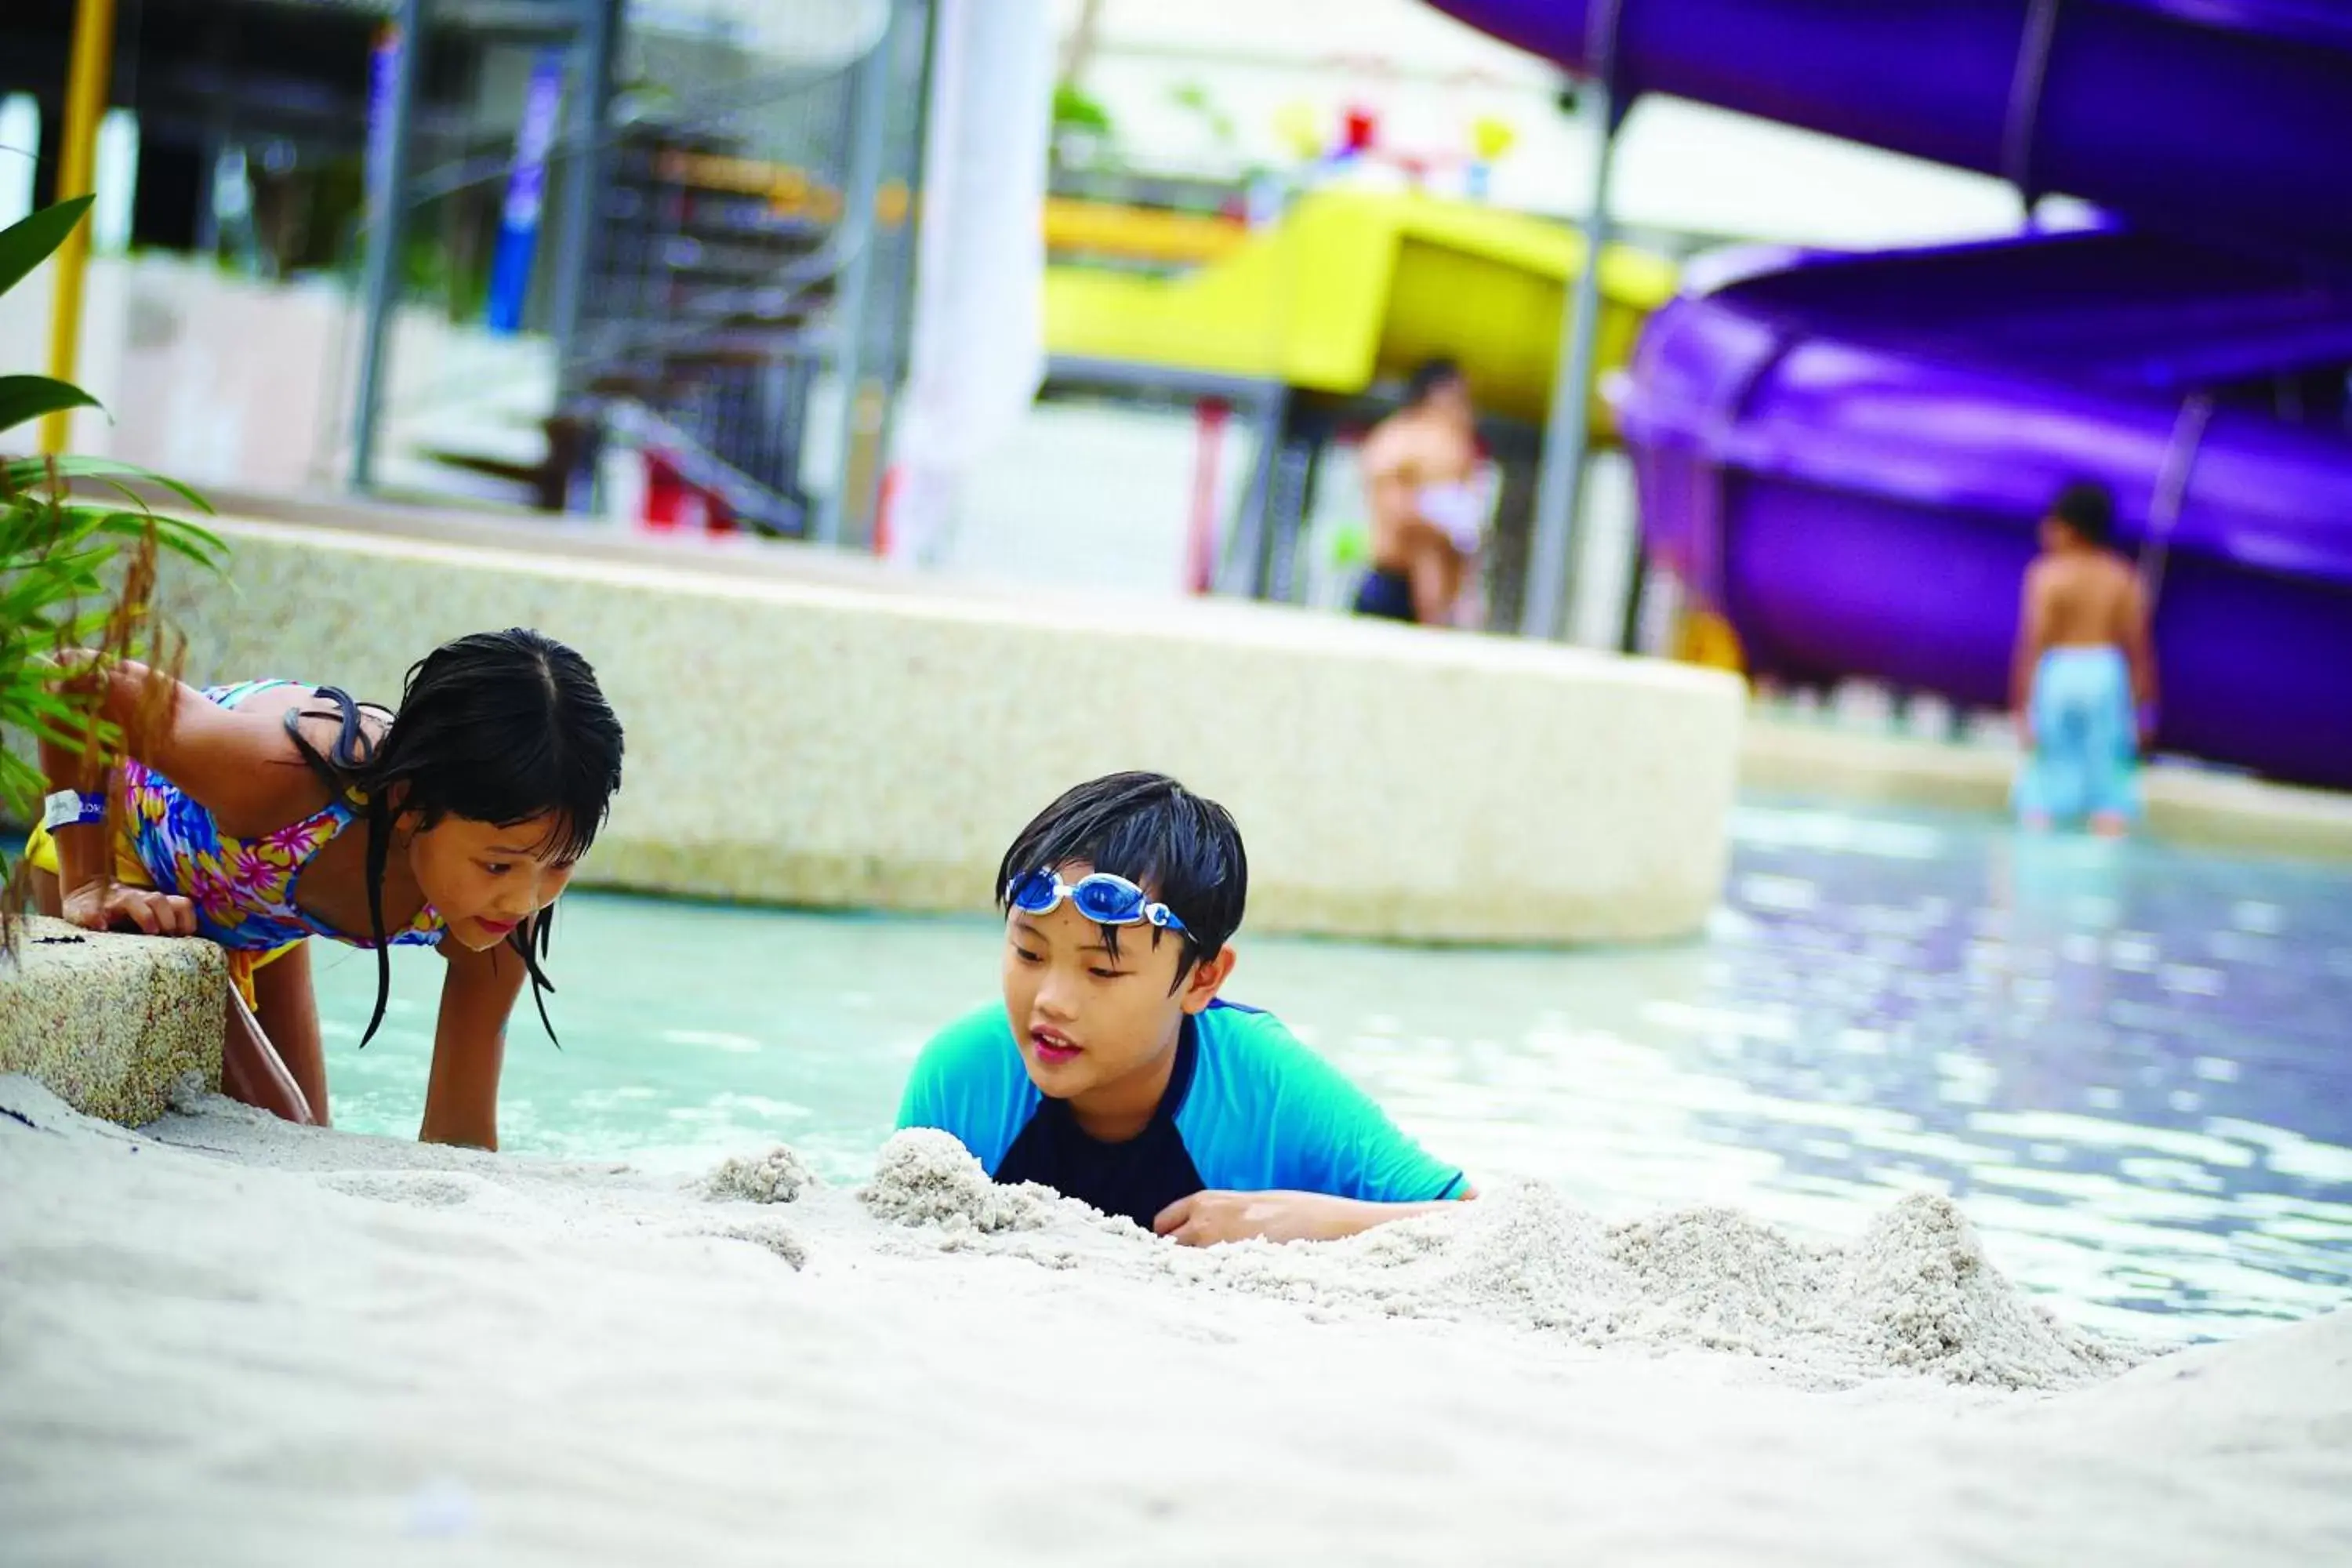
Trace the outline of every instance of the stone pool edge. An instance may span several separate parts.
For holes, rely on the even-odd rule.
[[[629,729],[626,779],[582,885],[795,907],[929,912],[988,909],[1003,847],[1034,811],[1080,780],[1130,767],[1171,773],[1231,808],[1248,836],[1253,931],[1405,942],[1538,944],[1652,941],[1701,931],[1722,886],[1744,701],[1738,682],[1718,672],[1512,639],[1457,637],[1276,606],[938,586],[783,546],[656,559],[616,540],[587,551],[568,535],[436,537],[223,518],[212,523],[235,550],[234,581],[170,569],[160,597],[186,637],[190,679],[331,678],[360,692],[391,694],[414,659],[447,636],[519,624],[577,637]]]
[[[127,1126],[143,1125],[169,1110],[173,1085],[191,1071],[215,1090],[220,1083],[222,1016],[226,1004],[227,972],[223,950],[209,942],[88,933],[56,920],[26,918],[14,958],[0,957],[0,1075],[21,1073],[33,1078],[80,1112]]]

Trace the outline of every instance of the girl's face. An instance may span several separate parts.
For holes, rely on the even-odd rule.
[[[562,840],[554,817],[543,816],[504,826],[451,816],[415,834],[410,846],[410,867],[427,902],[443,917],[451,937],[468,949],[481,951],[494,947],[562,893],[575,869],[575,862],[556,859],[549,847]]]

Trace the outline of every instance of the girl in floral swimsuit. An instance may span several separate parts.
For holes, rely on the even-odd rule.
[[[228,950],[232,979],[257,1027],[232,1005],[224,1067],[225,1088],[285,1115],[325,1123],[328,1089],[306,944],[313,935],[378,951],[379,988],[368,1037],[385,1016],[391,945],[435,945],[447,963],[420,1138],[494,1148],[504,1026],[526,976],[543,1014],[550,909],[599,830],[620,779],[623,731],[585,660],[563,645],[527,630],[460,637],[413,668],[397,713],[358,703],[339,689],[269,679],[198,692],[134,663],[82,666],[70,683],[103,686],[100,712],[132,742],[103,793],[72,787],[95,784],[76,749],[44,740],[41,759],[55,793],[32,847],[41,906],[83,927],[208,938]],[[109,875],[102,822],[117,825]],[[271,1091],[289,1076],[299,1097]]]

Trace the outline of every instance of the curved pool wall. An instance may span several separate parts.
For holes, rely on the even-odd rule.
[[[191,680],[289,675],[392,701],[410,664],[446,637],[486,627],[532,624],[587,654],[628,729],[626,782],[584,875],[598,885],[633,890],[816,907],[947,912],[986,910],[1002,851],[1024,822],[1067,785],[1118,768],[1165,770],[1232,807],[1245,834],[1253,870],[1247,929],[1383,940],[1541,943],[1653,940],[1697,932],[1717,899],[1725,868],[1743,712],[1740,683],[1717,673],[1510,639],[1442,634],[1253,605],[959,591],[785,546],[710,553],[522,526],[422,529],[427,537],[228,521],[234,568],[223,579],[170,568],[164,602],[188,636]]]

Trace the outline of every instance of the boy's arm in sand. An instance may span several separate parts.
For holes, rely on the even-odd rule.
[[[1251,1193],[1204,1191],[1176,1201],[1156,1216],[1154,1230],[1184,1245],[1202,1247],[1252,1238],[1279,1242],[1340,1239],[1392,1221],[1445,1210],[1477,1194],[1465,1182],[1456,1196],[1423,1202],[1381,1203],[1314,1193],[1286,1191]]]
[[[1200,1123],[1187,1142],[1205,1190],[1179,1200],[1155,1216],[1154,1230],[1192,1246],[1253,1238],[1280,1241],[1341,1238],[1390,1221],[1440,1210],[1475,1194],[1465,1173],[1433,1157],[1393,1122],[1368,1095],[1325,1059],[1313,1054],[1271,1016],[1261,1016],[1234,1037],[1233,1063],[1255,1065],[1257,1073],[1242,1097],[1267,1096],[1264,1108],[1223,1124]]]
[[[445,938],[442,950],[446,964],[419,1142],[467,1145],[493,1151],[497,1148],[497,1097],[502,1068],[505,1026],[527,973],[522,957],[504,942],[479,952],[466,949]]]

